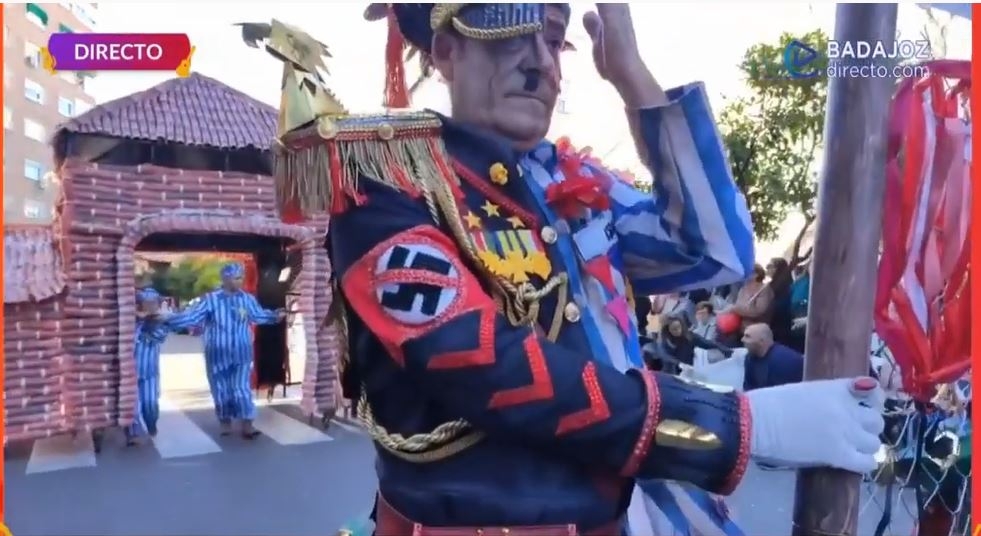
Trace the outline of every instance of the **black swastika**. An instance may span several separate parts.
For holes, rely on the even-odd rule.
[[[381,305],[387,308],[411,313],[413,304],[417,296],[422,296],[422,305],[420,313],[429,316],[436,315],[443,288],[424,283],[405,283],[399,285],[397,290],[384,292],[381,297]],[[411,263],[407,263],[411,250],[401,246],[396,246],[392,251],[386,267],[389,270],[406,268],[427,271],[446,276],[452,272],[453,266],[447,260],[417,251]]]

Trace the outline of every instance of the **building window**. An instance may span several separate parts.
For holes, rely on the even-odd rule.
[[[74,109],[75,115],[81,115],[87,112],[92,109],[92,104],[88,102],[81,99],[75,99]]]
[[[30,200],[24,200],[24,216],[31,219],[41,219],[44,211],[42,204],[36,201]]]
[[[73,30],[69,27],[63,24],[59,24],[59,32],[62,33],[73,33]]]
[[[44,174],[43,166],[41,163],[27,159],[24,163],[24,174],[26,179],[34,181],[40,181]]]
[[[96,24],[93,15],[94,7],[89,3],[75,2],[71,2],[71,11],[76,17],[90,28],[94,28]]]
[[[58,109],[60,114],[65,117],[74,117],[75,113],[75,101],[71,99],[60,97],[58,103]]]
[[[25,41],[24,51],[25,63],[33,68],[39,67],[41,62],[41,54],[40,47],[28,41]]]
[[[5,106],[3,110],[4,114],[4,127],[6,131],[12,129],[13,122],[11,110]]]
[[[27,19],[44,30],[47,26],[48,22],[48,15],[40,5],[32,3],[27,3],[26,5]]]
[[[28,119],[24,119],[24,134],[28,137],[32,139],[43,143],[46,142],[46,130],[43,125],[35,121]]]
[[[40,104],[44,103],[45,92],[43,87],[39,84],[29,79],[25,79],[25,88],[24,93],[26,98],[31,101]]]

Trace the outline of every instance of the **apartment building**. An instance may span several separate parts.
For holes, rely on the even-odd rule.
[[[56,3],[4,4],[3,32],[4,62],[4,214],[6,223],[45,223],[51,221],[53,204],[57,194],[50,175],[53,163],[49,140],[57,125],[66,119],[86,111],[94,105],[94,99],[85,92],[85,85],[90,73],[58,73],[53,75],[42,69],[40,61],[40,49],[46,45],[51,34],[57,32],[93,32],[97,4],[85,2],[60,2]]]

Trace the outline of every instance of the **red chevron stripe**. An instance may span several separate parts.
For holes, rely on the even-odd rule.
[[[598,381],[595,362],[589,362],[585,365],[582,376],[583,383],[589,399],[589,407],[562,417],[559,421],[555,435],[560,436],[586,428],[608,419],[612,414]]]
[[[549,400],[554,397],[554,389],[547,366],[543,351],[534,333],[529,333],[523,344],[531,372],[532,378],[532,383],[526,386],[499,391],[492,396],[488,408],[497,409],[539,401]]]

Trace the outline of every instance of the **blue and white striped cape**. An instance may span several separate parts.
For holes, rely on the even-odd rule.
[[[611,210],[594,213],[578,229],[559,219],[545,201],[545,188],[564,179],[554,144],[544,142],[521,161],[525,176],[548,225],[570,231],[555,244],[566,266],[583,266],[597,256],[606,256],[613,269],[617,292],[625,292],[628,286],[641,295],[714,287],[745,280],[754,263],[754,239],[747,206],[731,175],[716,126],[702,84],[695,84],[668,91],[670,103],[647,116],[647,122],[639,126],[651,149],[648,155],[655,181],[652,195],[644,194],[613,178],[610,190]],[[721,498],[687,484],[663,481],[641,481],[635,489],[628,512],[628,533],[644,536],[743,536],[742,532],[731,519]],[[622,371],[643,366],[633,307],[630,312],[631,326],[625,330],[609,312],[608,303],[619,298],[583,270],[569,270],[570,290],[583,313],[580,322],[586,332],[595,360],[608,363]],[[603,169],[592,168],[594,176],[610,175]],[[612,223],[614,233],[606,232]]]

